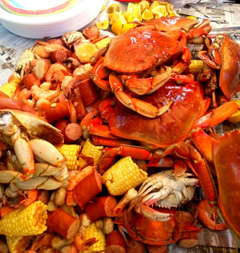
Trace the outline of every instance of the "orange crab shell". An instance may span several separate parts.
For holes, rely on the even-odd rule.
[[[124,212],[124,225],[127,229],[129,236],[135,240],[140,241],[147,244],[154,245],[167,245],[174,242],[173,236],[176,224],[174,219],[173,217],[169,220],[165,222],[156,221],[148,219],[142,215],[137,213],[132,213],[128,214],[127,212]]]
[[[201,84],[196,82],[185,86],[178,86],[172,81],[169,82],[152,94],[144,98],[144,100],[151,103],[156,106],[161,106],[173,100],[173,102],[169,110],[162,115],[154,119],[150,119],[142,116],[118,104],[109,118],[109,125],[111,133],[117,136],[128,139],[135,140],[142,142],[153,147],[167,148],[170,145],[178,142],[184,140],[192,129],[197,120],[206,113],[210,102],[209,99],[205,99],[203,96],[203,90]],[[137,127],[138,131],[135,130]]]
[[[156,63],[161,64],[173,56],[181,52],[182,47],[178,40],[172,35],[154,30],[146,29],[144,31],[136,29],[128,31],[128,32],[121,35],[115,37],[111,40],[109,48],[105,56],[104,62],[104,66],[109,68],[118,72],[127,73],[137,73],[148,69]],[[178,31],[177,34],[182,32]]]
[[[181,29],[188,31],[200,22],[198,21],[187,18],[181,17],[172,16],[174,17],[162,17],[158,19],[152,19],[147,21],[141,22],[139,23],[142,25],[151,25],[155,26],[157,30],[162,31],[167,31]]]
[[[220,87],[226,97],[230,100],[235,93],[239,90],[240,90],[240,46],[237,42],[230,39],[230,38],[226,37],[223,42],[220,52],[221,59],[222,65],[220,73],[220,79],[219,81]]]
[[[225,220],[231,229],[240,237],[240,218],[239,214],[240,198],[240,130],[236,130],[226,134],[219,139],[213,144],[214,160],[217,175],[219,196],[218,202],[223,216]]]

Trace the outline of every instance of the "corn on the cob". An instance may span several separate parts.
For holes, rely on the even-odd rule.
[[[189,66],[188,65],[188,69],[192,74],[196,75],[200,73],[202,71],[203,67],[203,61],[201,60],[191,60],[191,62]]]
[[[18,236],[9,237],[11,236],[6,236],[6,239],[9,250],[12,253],[20,253],[25,252],[26,249],[29,245],[32,239],[32,236],[24,236],[16,237]]]
[[[107,188],[110,194],[114,196],[122,195],[126,193],[129,189],[134,188],[141,184],[147,177],[147,173],[140,168],[138,166],[136,163],[134,163],[130,156],[123,158],[116,163],[109,169],[106,171],[102,177]]]
[[[97,146],[93,145],[89,139],[87,139],[82,149],[81,154],[88,157],[92,157],[94,160],[94,165],[97,165],[100,158],[101,158],[103,151],[104,146]],[[80,156],[79,163],[80,168],[86,164],[86,162]]]
[[[0,87],[0,91],[4,93],[8,96],[10,97],[8,98],[12,98],[15,92],[17,87],[20,82],[20,78],[16,77],[14,77],[12,81],[9,82],[4,84]]]
[[[91,223],[86,229],[86,240],[88,240],[94,238],[95,238],[97,242],[95,243],[86,250],[84,250],[84,253],[99,252],[105,252],[106,246],[106,239],[104,234],[101,230],[96,227],[95,223]]]
[[[70,144],[63,144],[62,146],[57,149],[66,157],[66,165],[68,170],[78,170],[79,168],[79,159],[78,159],[80,151],[81,151],[81,147],[80,145]]]
[[[44,232],[47,228],[46,224],[47,218],[47,205],[40,201],[37,201],[24,208],[18,209],[4,216],[0,221],[0,234],[3,234],[9,236],[27,236],[40,234]]]

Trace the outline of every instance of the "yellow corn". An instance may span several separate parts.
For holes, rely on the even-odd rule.
[[[100,158],[101,158],[103,151],[104,146],[97,146],[93,145],[89,139],[87,139],[82,149],[81,154],[87,157],[92,157],[94,161],[94,165],[97,165]],[[86,164],[85,160],[80,157],[79,160],[79,164],[80,168]]]
[[[85,249],[84,253],[99,252],[105,252],[106,246],[106,239],[104,234],[101,230],[96,227],[95,223],[96,222],[92,223],[86,228],[86,240],[88,240],[94,238],[95,238],[97,242],[95,243],[86,250]]]
[[[79,168],[79,154],[81,150],[81,146],[80,145],[72,144],[63,144],[63,145],[58,148],[58,149],[66,158],[66,165],[68,170],[78,170]]]
[[[47,218],[47,205],[40,201],[36,201],[30,205],[12,212],[4,216],[0,221],[0,234],[3,234],[9,236],[19,236],[17,237],[35,235],[43,233],[47,228],[46,224]]]
[[[105,172],[102,178],[110,194],[114,196],[117,196],[125,194],[129,189],[134,188],[141,184],[147,177],[147,173],[140,168],[138,166],[136,163],[134,163],[130,156],[123,158],[116,163],[109,169]]]
[[[0,87],[0,91],[4,93],[8,96],[10,97],[8,98],[12,98],[15,92],[17,87],[20,82],[20,78],[19,78],[15,76],[14,76],[13,80],[10,82],[4,84]]]
[[[188,69],[192,74],[196,75],[200,73],[202,71],[203,67],[203,61],[201,60],[191,60],[191,62],[189,66],[188,65]]]
[[[20,253],[25,252],[25,251],[29,245],[32,239],[32,236],[27,236],[21,237],[23,236],[17,237],[18,236],[9,237],[11,236],[6,236],[6,239],[9,251],[12,253]]]

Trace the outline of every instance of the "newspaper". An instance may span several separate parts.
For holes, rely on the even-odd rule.
[[[211,33],[228,33],[232,38],[240,43],[240,4],[234,4],[234,1],[212,0],[195,1],[173,0],[171,2],[174,6],[177,13],[184,16],[195,16],[201,19],[205,19],[207,18],[211,20],[211,25],[213,29]],[[24,50],[31,47],[37,40],[24,38],[13,34],[8,31],[0,24],[0,81],[0,86],[7,81],[9,77],[14,71],[14,67],[18,58]],[[175,253],[176,252],[182,253],[215,252],[238,252],[238,248],[240,248],[240,244],[236,238],[232,236],[229,230],[217,232],[213,232],[207,229],[203,229],[199,234],[199,245],[190,249],[183,249],[174,244],[169,245],[169,252]],[[97,23],[95,22],[104,19],[108,16],[105,11],[102,11],[88,26]],[[109,0],[105,0],[105,5],[106,7],[116,1]],[[120,3],[121,10],[125,10],[127,6],[127,3]],[[106,32],[110,36],[114,35],[110,32]]]

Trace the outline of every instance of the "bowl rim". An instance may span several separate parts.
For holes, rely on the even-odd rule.
[[[88,6],[94,6],[88,3],[91,1],[95,1],[94,5],[96,5],[98,2],[99,4],[103,1],[99,0],[82,0],[80,2],[65,11],[64,11],[60,13],[47,16],[30,16],[16,15],[5,10],[1,8],[0,9],[0,21],[3,22],[15,23],[19,25],[26,25],[30,26],[39,25],[47,25],[65,21],[69,19],[69,18],[73,18],[78,15],[85,12],[90,7]]]

